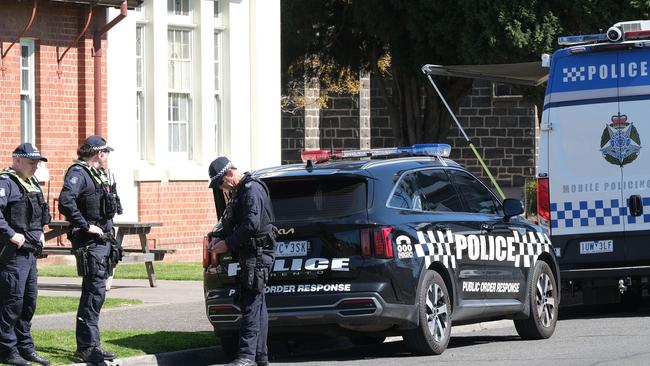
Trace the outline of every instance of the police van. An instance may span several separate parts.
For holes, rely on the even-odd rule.
[[[513,199],[499,200],[480,180],[449,158],[450,145],[430,144],[410,147],[351,151],[321,150],[303,152],[304,164],[293,164],[260,170],[253,173],[269,186],[279,232],[275,261],[265,293],[269,315],[269,339],[348,336],[354,343],[379,344],[388,336],[401,335],[407,348],[417,354],[440,354],[447,348],[452,325],[512,318],[518,333],[525,339],[546,339],[553,334],[557,319],[559,300],[559,269],[550,240],[540,227],[524,220],[522,202]],[[211,255],[204,248],[204,281],[206,313],[226,353],[235,355],[241,318],[238,302],[240,268],[235,253]]]
[[[622,299],[624,303],[635,305],[647,292],[650,273],[650,152],[646,146],[650,140],[650,21],[618,22],[604,34],[559,37],[559,45],[568,46],[541,58],[550,67],[542,117],[537,170],[539,222],[548,228],[559,260],[562,279],[567,290],[562,304],[616,302]]]

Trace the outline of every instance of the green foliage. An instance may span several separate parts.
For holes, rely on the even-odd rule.
[[[535,217],[537,214],[537,179],[531,179],[526,181],[524,188],[525,212],[525,216],[531,218]]]
[[[124,331],[102,330],[102,347],[109,351],[114,352],[121,358],[149,354],[177,351],[187,349],[207,347],[217,345],[218,341],[212,332],[171,332],[138,330],[130,331]],[[78,361],[74,358],[74,352],[76,348],[75,330],[31,330],[34,338],[37,351],[40,355],[52,360],[55,365],[71,364]]]
[[[446,65],[471,64],[509,63],[539,60],[540,54],[557,49],[556,38],[561,35],[603,32],[615,22],[636,19],[647,19],[650,14],[650,1],[579,0],[573,1],[547,0],[320,0],[282,0],[282,58],[284,83],[315,77],[322,81],[323,93],[330,92],[327,85],[347,85],[332,83],[341,69],[346,69],[345,78],[356,77],[358,72],[372,71],[380,84],[380,92],[388,88],[394,92],[382,94],[391,114],[391,121],[396,145],[444,139],[449,129],[450,119],[422,74],[421,67],[426,63]],[[472,86],[466,79],[440,80],[439,85],[452,107],[457,106],[459,100]],[[537,101],[543,92],[543,87],[538,87],[541,91],[527,91]],[[378,67],[378,62],[390,60],[389,66]]]
[[[79,297],[61,296],[38,296],[37,301],[37,306],[35,315],[44,315],[69,312],[76,312],[79,304]],[[132,299],[106,298],[102,308],[104,309],[141,304],[142,300]]]
[[[199,281],[203,279],[203,269],[201,263],[173,262],[155,262],[154,266],[157,280],[190,280]],[[145,266],[142,262],[134,264],[119,264],[116,268],[114,278],[119,279],[148,279]],[[50,277],[77,277],[76,266],[72,265],[47,265],[39,266],[39,276]]]

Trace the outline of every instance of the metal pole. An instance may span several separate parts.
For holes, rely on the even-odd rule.
[[[427,74],[427,76],[435,90],[446,107],[460,131],[468,143],[469,146],[479,161],[484,170],[488,176],[491,182],[503,200],[506,198],[505,195],[483,160],[473,144],[467,135],[457,119],[454,113],[448,104],[446,100],[437,86],[430,74]]]

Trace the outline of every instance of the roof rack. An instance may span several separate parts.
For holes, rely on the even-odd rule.
[[[317,150],[301,151],[301,157],[302,161],[309,164],[326,162],[332,160],[359,159],[362,158],[373,158],[378,157],[389,158],[409,156],[428,156],[441,158],[444,157],[449,157],[451,150],[451,146],[447,144],[417,144],[407,147],[398,147],[370,149],[352,150]]]
[[[650,38],[650,20],[638,20],[634,21],[618,22],[608,29],[606,33],[569,36],[558,37],[558,45],[567,46],[605,42],[619,42],[629,40],[645,39]]]

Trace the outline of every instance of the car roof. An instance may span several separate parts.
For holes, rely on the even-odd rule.
[[[310,166],[305,163],[299,164],[292,164],[260,169],[253,173],[260,178],[266,179],[308,176],[354,175],[380,178],[385,175],[391,176],[400,171],[416,169],[420,168],[449,166],[453,167],[462,168],[462,166],[450,159],[433,157],[400,157],[402,158],[354,160],[334,160],[322,163],[317,163]]]

